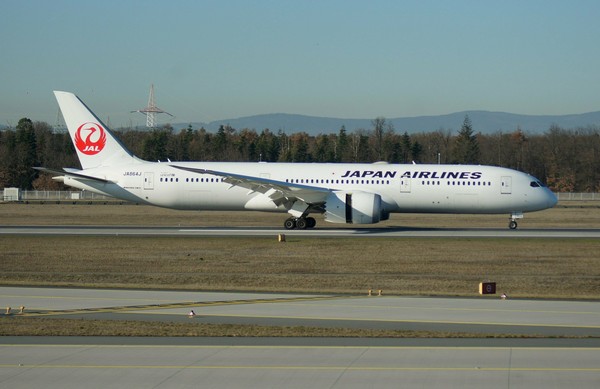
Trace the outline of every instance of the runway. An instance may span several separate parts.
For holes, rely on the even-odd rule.
[[[568,229],[560,228],[531,229],[523,228],[512,230],[505,228],[432,228],[389,227],[377,228],[345,228],[341,229],[321,228],[302,230],[286,230],[282,228],[218,228],[200,227],[196,228],[184,227],[141,227],[119,226],[57,226],[0,226],[0,235],[77,235],[94,236],[185,236],[208,237],[229,237],[233,236],[254,237],[275,237],[281,234],[296,237],[427,237],[449,238],[454,237],[479,238],[600,238],[600,229]]]
[[[60,388],[84,385],[88,387],[226,387],[230,388],[305,387],[347,388],[412,386],[477,387],[563,387],[577,381],[580,388],[596,388],[600,379],[600,311],[598,302],[566,301],[509,300],[481,298],[438,298],[189,292],[0,287],[0,302],[14,306],[26,305],[25,317],[71,317],[224,323],[231,322],[273,325],[354,326],[362,328],[431,329],[488,333],[552,334],[556,336],[578,336],[570,339],[550,338],[459,339],[232,338],[60,338],[0,337],[0,382],[3,386]],[[190,309],[195,309],[198,315],[191,320],[186,317]],[[19,320],[18,313],[1,320]]]

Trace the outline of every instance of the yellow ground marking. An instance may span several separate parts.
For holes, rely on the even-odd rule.
[[[123,306],[58,310],[51,310],[41,312],[33,310],[27,311],[23,314],[17,316],[32,317],[51,316],[71,314],[120,312],[128,312],[132,313],[159,309],[194,308],[217,306],[276,303],[289,303],[300,304],[304,301],[312,301],[357,298],[362,297],[334,296],[319,296],[254,299],[219,301],[191,302],[166,303],[162,304],[147,304]],[[254,315],[235,314],[212,314],[203,312],[201,316],[222,317],[242,317],[272,319],[294,319],[340,321],[373,321],[393,323],[418,323],[441,324],[474,325],[514,326],[527,327],[545,327],[599,329],[600,326],[587,326],[568,324],[512,323],[498,322],[464,321],[429,320],[411,319],[384,319],[337,317],[309,316]],[[373,306],[352,305],[347,307],[358,307],[373,308]],[[466,310],[463,308],[437,308],[449,310]],[[341,305],[326,304],[333,306],[339,307]],[[152,313],[156,314],[170,314],[168,313]],[[561,312],[571,314],[574,312]]]
[[[70,314],[93,313],[144,311],[144,310],[161,309],[186,308],[232,305],[253,304],[275,303],[301,301],[310,301],[328,299],[343,298],[336,296],[310,296],[306,297],[269,298],[261,299],[252,299],[236,300],[192,302],[172,302],[161,304],[146,304],[110,307],[86,308],[41,311],[27,310],[22,314],[18,314],[18,316],[30,317],[51,316]]]
[[[306,316],[286,316],[264,315],[224,314],[218,314],[202,313],[202,317],[245,317],[252,318],[275,319],[290,319],[336,321],[356,321],[396,323],[417,323],[440,324],[476,325],[514,326],[527,327],[545,327],[572,328],[595,329],[600,329],[600,326],[586,326],[571,324],[547,324],[525,323],[513,323],[491,322],[463,321],[430,320],[420,319],[384,319],[362,318],[338,317]]]
[[[435,310],[454,311],[483,312],[511,312],[535,313],[558,314],[565,314],[570,315],[574,314],[581,315],[600,315],[600,310],[596,311],[569,311],[547,310],[515,309],[506,308],[502,309],[486,308],[472,308],[458,307],[454,308],[434,306],[400,306],[378,305],[371,304],[367,305],[356,304],[348,305],[344,304],[340,305],[326,304],[321,304],[318,306],[328,306],[343,307],[375,309],[396,310],[404,309],[423,310]],[[378,300],[383,300],[392,296],[383,297],[375,296],[366,298],[370,301],[375,302]],[[354,298],[363,298],[362,297],[351,297]],[[510,302],[505,302],[506,304],[510,304]]]
[[[94,301],[113,300],[117,301],[121,300],[125,301],[138,300],[147,301],[148,298],[139,298],[134,297],[130,298],[106,297],[97,297],[75,296],[40,295],[16,295],[0,294],[0,298],[13,298],[51,300],[87,300]],[[173,301],[173,299],[158,299],[158,301]]]

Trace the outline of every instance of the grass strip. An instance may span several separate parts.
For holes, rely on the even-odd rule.
[[[595,239],[481,238],[375,238],[365,239],[343,238],[291,238],[285,244],[269,238],[208,238],[170,237],[0,236],[0,284],[9,285],[61,286],[222,291],[241,291],[366,294],[368,289],[383,290],[385,294],[472,296],[477,294],[479,282],[490,280],[497,282],[498,291],[514,297],[596,299],[600,294],[600,240]]]
[[[0,336],[120,336],[143,337],[337,337],[360,338],[547,338],[547,336],[511,334],[490,334],[423,331],[355,329],[345,328],[325,328],[301,326],[266,326],[222,324],[154,322],[138,321],[104,320],[49,318],[4,317],[0,319]]]

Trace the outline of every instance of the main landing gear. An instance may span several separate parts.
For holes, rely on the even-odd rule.
[[[284,227],[289,230],[296,229],[301,229],[314,228],[316,225],[316,220],[312,217],[301,217],[297,218],[295,217],[291,217],[286,219],[284,223]]]

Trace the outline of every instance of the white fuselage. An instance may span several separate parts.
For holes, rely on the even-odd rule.
[[[214,171],[222,171],[310,187],[349,192],[356,191],[380,194],[382,207],[386,213],[412,212],[425,213],[463,213],[484,214],[529,212],[548,208],[556,204],[556,196],[532,176],[515,170],[499,167],[472,165],[367,164],[307,163],[246,163],[224,162],[177,162],[176,166]],[[192,172],[174,168],[172,163],[142,162],[128,165],[89,169],[86,173],[110,181],[106,184],[72,177],[65,177],[64,182],[68,185],[130,201],[177,209],[200,210],[233,210],[288,211],[283,205],[277,206],[264,194],[223,182],[220,176]]]

